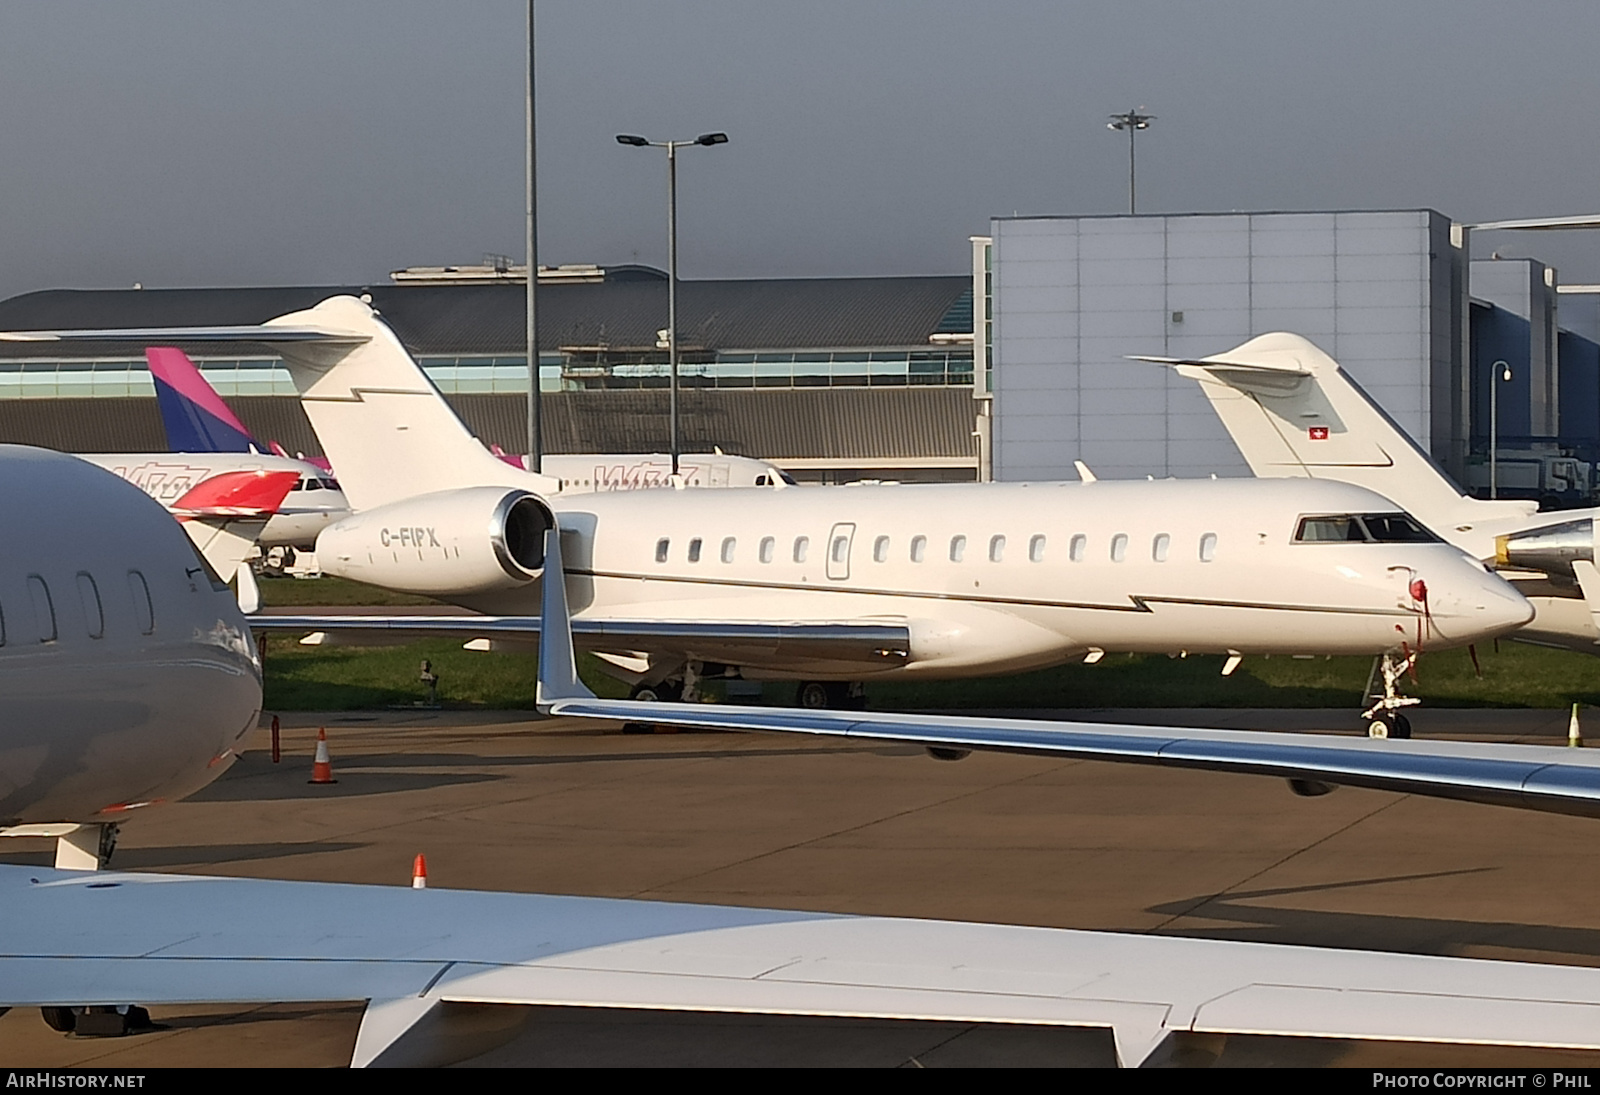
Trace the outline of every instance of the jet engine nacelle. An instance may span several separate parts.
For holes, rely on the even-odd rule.
[[[1581,518],[1496,537],[1496,563],[1500,566],[1544,572],[1558,583],[1577,584],[1573,563],[1579,561],[1594,563],[1597,557],[1595,521],[1590,518]]]
[[[544,533],[556,524],[551,508],[539,497],[526,491],[501,487],[475,487],[421,495],[357,513],[323,529],[316,542],[317,555],[322,572],[417,595],[447,596],[516,589],[527,586],[541,575],[544,561]]]

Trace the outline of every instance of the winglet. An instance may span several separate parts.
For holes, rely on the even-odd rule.
[[[542,579],[541,618],[536,703],[540,711],[548,715],[551,703],[567,699],[594,699],[593,694],[580,681],[577,673],[558,528],[550,528],[545,535],[545,555]]]

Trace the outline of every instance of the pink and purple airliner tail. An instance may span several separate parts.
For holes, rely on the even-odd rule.
[[[148,347],[146,357],[153,379],[170,452],[248,452],[261,450],[248,431],[201,375],[191,360],[180,349],[169,347]]]

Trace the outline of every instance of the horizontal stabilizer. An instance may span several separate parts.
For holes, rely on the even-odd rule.
[[[368,335],[331,328],[245,325],[237,326],[85,329],[0,332],[0,342],[111,342],[149,345],[179,343],[317,343],[331,345],[357,345],[370,340]]]
[[[1212,370],[1229,370],[1307,376],[1312,375],[1310,371],[1297,364],[1289,362],[1248,362],[1228,360],[1222,357],[1191,359],[1150,356],[1146,355],[1127,355],[1129,360],[1136,360],[1171,366],[1187,366]]]
[[[222,473],[207,478],[188,491],[169,507],[180,519],[200,518],[266,517],[275,514],[300,478],[299,473],[290,471],[242,470]]]

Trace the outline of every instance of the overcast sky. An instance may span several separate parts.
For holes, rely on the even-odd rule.
[[[964,273],[968,234],[986,232],[991,215],[1114,213],[1126,207],[1126,140],[1104,128],[1108,113],[1145,105],[1158,119],[1138,147],[1143,211],[1433,207],[1464,221],[1597,212],[1595,119],[1600,116],[1600,3],[1344,0],[1340,3],[1006,0],[539,0],[541,261],[666,264],[664,155],[616,145],[617,132],[681,138],[724,129],[730,145],[685,151],[680,168],[681,267],[686,277]],[[524,4],[510,0],[0,1],[0,296],[49,287],[363,283],[404,265],[477,262],[485,251],[522,255]],[[1484,236],[1480,249],[1549,257],[1568,281],[1600,281],[1600,234]]]

